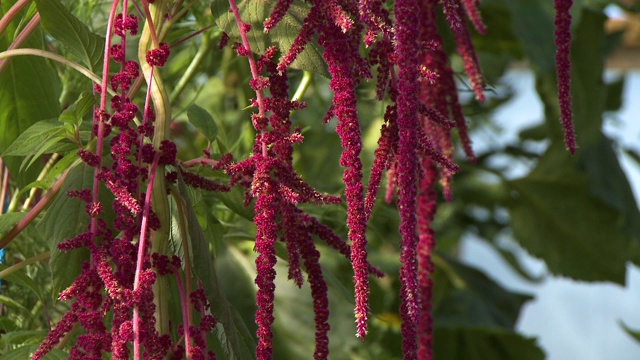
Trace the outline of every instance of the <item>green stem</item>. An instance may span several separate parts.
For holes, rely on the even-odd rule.
[[[60,157],[60,154],[54,153],[48,161],[38,176],[36,180],[37,181],[43,180],[53,166]],[[36,194],[38,189],[34,187],[29,191],[29,196],[22,206],[22,211],[26,211],[28,209]]]
[[[47,51],[39,49],[26,48],[24,49],[19,49],[7,50],[3,52],[0,52],[0,60],[7,59],[16,56],[26,56],[24,55],[43,57],[68,66],[79,72],[100,86],[102,82],[100,78],[88,69],[60,55]]]
[[[149,87],[150,98],[153,103],[156,117],[155,122],[155,132],[152,140],[154,148],[158,151],[162,142],[168,138],[171,118],[171,107],[161,75],[159,71],[152,71],[152,67],[146,62],[146,54],[150,49],[159,47],[156,32],[161,33],[163,16],[167,11],[167,0],[157,0],[151,4],[143,1],[147,17],[143,31],[141,35],[138,50],[138,56],[142,72]],[[169,205],[166,193],[165,174],[165,166],[158,166],[153,183],[151,203],[154,211],[162,225],[158,231],[153,232],[150,244],[150,252],[166,255],[168,251],[168,245],[170,221]],[[166,278],[159,277],[153,287],[156,319],[156,329],[161,334],[169,333],[168,300],[170,296]]]
[[[57,195],[71,168],[70,166],[63,174],[37,204],[27,213],[23,219],[18,222],[4,237],[0,238],[0,248],[3,248],[7,245],[27,226],[50,204]]]
[[[37,255],[28,259],[26,259],[5,269],[0,272],[0,279],[5,278],[12,273],[25,267],[28,265],[44,260],[50,259],[50,251],[45,252]]]
[[[195,56],[183,74],[178,83],[172,92],[169,98],[171,103],[173,104],[184,89],[188,83],[195,73],[198,67],[201,63],[210,49],[210,45],[209,38],[203,34],[201,44]]]
[[[313,79],[313,75],[312,73],[308,71],[304,71],[302,80],[301,81],[295,93],[292,98],[292,101],[297,101],[301,99],[305,94],[311,83]]]

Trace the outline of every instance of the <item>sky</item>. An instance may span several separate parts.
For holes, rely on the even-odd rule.
[[[524,306],[517,329],[528,336],[537,337],[538,343],[546,352],[548,360],[565,360],[569,359],[592,360],[614,359],[619,360],[640,360],[640,343],[636,342],[621,329],[618,323],[623,320],[630,328],[640,330],[640,270],[632,265],[627,266],[627,287],[606,283],[591,283],[577,282],[563,278],[550,276],[538,284],[528,283],[514,273],[494,251],[477,239],[470,237],[464,241],[461,251],[462,258],[471,265],[480,268],[501,285],[508,289],[533,294],[537,298]],[[516,94],[512,100],[495,113],[493,120],[506,129],[500,136],[500,141],[515,141],[518,130],[537,122],[543,117],[543,107],[535,92],[532,73],[527,70],[513,70],[508,73],[504,80],[516,89]],[[610,136],[620,140],[622,144],[640,151],[640,100],[640,70],[627,74],[624,93],[623,108],[605,121],[604,131]],[[640,168],[622,156],[622,164],[632,185],[637,200],[640,200]],[[545,273],[544,263],[531,257],[520,249],[521,261],[535,274]],[[515,175],[526,173],[527,169],[516,169]],[[477,139],[473,146],[482,147],[482,139]],[[621,74],[610,72],[606,76],[612,78]]]

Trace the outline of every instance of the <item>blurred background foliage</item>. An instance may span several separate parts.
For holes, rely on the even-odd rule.
[[[573,2],[572,93],[579,150],[573,158],[563,147],[555,89],[553,1],[482,0],[481,9],[488,31],[484,37],[474,33],[473,39],[488,85],[488,100],[482,104],[473,100],[463,75],[458,79],[466,116],[473,135],[489,130],[499,131],[491,116],[518,91],[502,81],[504,73],[515,64],[528,66],[535,73],[536,89],[546,112],[539,124],[519,132],[519,141],[482,146],[476,165],[457,158],[462,170],[453,179],[453,202],[440,201],[434,225],[438,243],[433,260],[436,266],[433,305],[435,321],[435,352],[437,360],[500,359],[538,360],[546,357],[534,338],[523,337],[514,330],[522,307],[532,296],[506,290],[489,277],[457,259],[461,241],[471,233],[491,246],[519,275],[531,282],[542,280],[529,273],[512,250],[514,242],[545,263],[550,274],[585,281],[606,281],[624,285],[626,263],[640,264],[640,216],[629,183],[618,161],[619,146],[602,133],[603,112],[620,109],[623,81],[603,82],[604,59],[619,45],[621,33],[605,32],[603,8],[614,1],[582,0]],[[231,151],[237,161],[246,157],[253,147],[254,133],[250,119],[249,99],[253,96],[247,62],[230,48],[217,49],[224,24],[217,9],[224,1],[196,1],[190,13],[176,24],[166,41],[174,44],[171,57],[162,73],[173,107],[172,139],[177,143],[181,160],[198,157],[211,141],[212,158]],[[77,250],[71,255],[56,254],[55,244],[76,233],[84,219],[61,223],[60,216],[83,211],[69,208],[66,197],[58,197],[35,227],[29,227],[8,248],[7,265],[51,251],[51,261],[35,263],[3,279],[0,348],[1,359],[26,358],[69,306],[56,300],[58,291],[73,280],[87,254]],[[397,208],[379,199],[368,226],[370,260],[388,275],[371,281],[371,324],[369,336],[361,342],[355,336],[351,263],[320,243],[322,268],[330,288],[330,359],[401,359],[401,346],[398,292],[399,246]],[[255,268],[253,210],[244,206],[240,189],[224,194],[184,190],[192,205],[190,218],[203,232],[189,237],[200,238],[196,276],[204,282],[211,300],[230,312],[238,338],[238,349],[251,350],[255,343]],[[5,71],[0,77],[0,150],[4,152],[20,133],[39,120],[55,118],[92,86],[69,68],[38,59],[30,65],[43,72],[38,81],[19,68],[25,59],[13,60],[14,71]],[[307,75],[313,79],[303,98],[308,107],[293,114],[293,125],[301,128],[305,141],[295,149],[294,164],[301,176],[318,190],[335,194],[343,193],[342,170],[338,162],[341,150],[334,123],[322,124],[332,96],[322,69],[315,72],[289,71],[291,95]],[[274,350],[276,359],[309,359],[315,345],[312,301],[307,283],[300,289],[286,279],[286,252],[283,247],[278,250],[279,260],[275,309]],[[376,101],[374,81],[358,84],[359,112],[364,140],[363,161],[367,169],[372,162],[386,103]],[[63,0],[63,4],[95,34],[104,34],[108,1]],[[308,206],[304,208],[346,239],[345,204],[320,207]],[[35,180],[49,154],[26,172],[18,171],[24,155],[8,157],[7,163],[20,189]],[[70,54],[68,48],[48,30],[42,29],[32,41],[34,47],[54,46],[58,53]],[[39,97],[26,95],[8,85],[30,80],[29,88],[48,87]],[[195,105],[208,112],[216,124],[204,130]],[[462,63],[448,37],[451,65],[462,74]],[[514,165],[531,169],[526,175],[515,178],[509,174]],[[213,25],[210,29],[184,43],[178,41],[197,30]],[[12,39],[10,30],[0,37],[0,49],[5,49]],[[0,233],[18,220],[2,215]],[[222,173],[202,169],[202,174],[218,180],[226,179]],[[177,322],[180,317],[179,301],[172,299],[172,312]],[[182,252],[178,233],[171,244],[176,255]],[[55,239],[43,237],[53,224],[59,229]],[[13,133],[15,118],[7,114],[12,109],[18,111],[19,127]],[[48,355],[52,359],[65,358],[65,351],[57,350]],[[51,114],[42,106],[48,102],[55,104]],[[36,6],[23,14],[24,20],[33,15]],[[13,1],[3,1],[1,10],[6,11]],[[634,3],[628,3],[628,11],[637,11]],[[78,182],[86,178],[78,167]],[[450,34],[443,21],[441,34]],[[65,341],[72,344],[76,330]],[[211,335],[213,344],[225,343]],[[66,184],[63,190],[82,185]],[[226,348],[218,358],[230,355]]]

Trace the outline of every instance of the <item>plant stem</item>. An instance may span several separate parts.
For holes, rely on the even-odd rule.
[[[171,94],[169,98],[170,103],[174,103],[178,97],[182,92],[190,80],[210,49],[210,45],[209,40],[207,36],[203,35],[201,44],[196,54],[186,70],[184,72]]]
[[[46,260],[50,258],[50,251],[45,252],[37,255],[28,259],[26,259],[5,269],[0,272],[0,279],[4,278],[14,272],[23,268],[28,265],[35,263],[39,261]]]
[[[189,245],[187,232],[186,228],[187,226],[185,221],[186,217],[185,213],[186,203],[184,199],[174,187],[171,187],[171,194],[174,198],[178,210],[178,214],[180,233],[184,251],[184,265],[186,289],[185,290],[187,294],[191,294],[191,266],[190,255],[192,251]],[[192,323],[192,314],[191,307],[187,306],[187,317],[190,323]]]
[[[28,48],[16,49],[0,52],[0,60],[10,58],[16,56],[22,56],[26,55],[35,56],[46,58],[68,66],[72,68],[91,80],[95,83],[101,86],[102,84],[102,80],[88,69],[62,56],[45,50]]]
[[[0,36],[6,30],[9,24],[20,11],[33,0],[19,0],[4,14],[0,20]]]
[[[40,21],[40,15],[36,14],[27,25],[20,33],[8,48],[8,50],[12,50],[19,47],[24,44],[29,37],[36,29],[39,25]],[[4,70],[9,64],[10,59],[6,59],[1,61],[0,62],[0,75]]]
[[[16,224],[5,236],[0,239],[0,248],[4,248],[8,244],[46,208],[52,201],[58,193],[68,174],[72,167],[66,170],[45,195],[25,216],[25,217]]]
[[[37,181],[44,179],[44,178],[55,163],[61,156],[55,152],[48,161],[38,176],[36,180]],[[29,196],[22,206],[22,211],[26,211],[29,207],[35,196],[38,189],[34,187],[30,191]]]
[[[0,172],[2,175],[2,187],[0,191],[0,214],[4,214],[5,210],[6,194],[7,196],[8,190],[8,185],[9,173],[8,169],[4,164],[4,162],[2,158],[0,158]]]
[[[310,85],[313,79],[313,75],[314,74],[309,71],[304,71],[303,73],[303,77],[297,89],[292,98],[292,101],[297,101],[303,97]]]
[[[258,80],[260,75],[258,72],[258,68],[252,52],[250,44],[247,37],[247,31],[241,18],[239,10],[236,4],[235,0],[229,0],[230,6],[230,10],[233,14],[241,37],[243,46],[246,50],[253,80]],[[259,108],[259,116],[262,117],[266,115],[265,106],[261,90],[255,90],[257,103]],[[262,155],[266,157],[267,155],[267,148],[266,143],[262,142]],[[265,133],[264,129],[260,132]]]
[[[149,5],[146,0],[143,3],[147,17],[143,31],[141,35],[138,50],[138,56],[142,73],[150,89],[149,93],[150,99],[153,103],[156,117],[155,122],[155,128],[152,142],[155,149],[159,151],[162,142],[168,138],[171,118],[171,108],[160,71],[152,71],[152,67],[146,60],[146,54],[153,47],[158,47],[158,39],[153,36],[163,28],[162,19],[167,10],[167,0],[157,0]],[[165,166],[160,166],[155,172],[155,179],[150,179],[149,183],[153,185],[151,192],[151,205],[160,222],[160,229],[152,233],[150,252],[166,256],[169,236],[170,217],[168,200],[166,192],[165,173]],[[156,322],[156,328],[159,334],[169,333],[169,323],[168,306],[169,290],[166,278],[159,277],[153,286]]]
[[[189,329],[191,325],[190,320],[188,314],[188,308],[190,308],[188,297],[185,292],[180,274],[179,273],[177,268],[173,271],[177,284],[181,303],[181,307],[183,319],[183,324],[185,343],[185,351],[187,360],[192,360],[191,338]]]
[[[111,47],[114,21],[118,7],[119,0],[113,0],[108,19],[105,41],[103,67],[99,112],[98,116],[93,115],[93,123],[98,125],[96,151],[95,153],[98,160],[98,163],[94,170],[92,189],[92,200],[94,204],[99,203],[99,173],[102,167],[102,162],[104,139],[104,125],[105,121],[101,115],[107,113],[107,85],[109,81],[109,62],[110,58],[108,55]],[[98,232],[98,217],[91,217],[90,228],[93,240]],[[92,259],[91,266],[95,266]]]
[[[147,240],[148,228],[148,223],[151,207],[151,199],[153,192],[153,186],[160,154],[158,151],[155,156],[150,170],[143,211],[140,235],[139,237],[136,269],[133,289],[135,293],[138,289],[140,284],[140,278],[142,273]],[[141,360],[140,337],[140,328],[139,305],[136,305],[133,310],[133,327],[134,343],[133,347],[135,360]]]

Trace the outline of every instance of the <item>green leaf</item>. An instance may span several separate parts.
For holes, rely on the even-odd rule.
[[[180,176],[178,183],[179,192],[186,204],[186,217],[193,263],[193,273],[202,283],[207,298],[211,304],[211,311],[224,330],[217,332],[219,342],[229,360],[236,359],[256,359],[253,350],[256,346],[252,342],[251,336],[247,334],[246,327],[226,297],[220,286],[215,265],[210,254],[209,246],[200,227],[189,196],[189,192]]]
[[[73,104],[66,109],[60,114],[59,121],[64,123],[68,123],[79,126],[82,122],[83,116],[87,114],[93,107],[96,103],[96,100],[90,92],[84,91],[79,97],[74,104]]]
[[[553,12],[549,10],[544,1],[518,0],[504,0],[503,3],[510,11],[513,31],[520,41],[525,53],[531,62],[534,68],[542,73],[553,72],[555,68],[555,62],[554,58],[556,49],[555,46],[554,35]]]
[[[629,241],[619,230],[620,214],[600,199],[594,196],[589,189],[587,174],[578,171],[575,161],[559,143],[553,143],[528,176],[507,183],[513,193],[509,207],[514,236],[531,255],[543,259],[552,273],[569,277],[577,280],[594,281],[609,281],[624,284]]]
[[[545,359],[545,354],[536,344],[536,340],[502,329],[490,328],[466,328],[462,329],[435,327],[434,332],[434,357],[439,360],[540,360]]]
[[[2,236],[11,230],[27,213],[21,212],[12,212],[0,215],[0,234]]]
[[[65,194],[71,190],[88,189],[92,188],[93,182],[94,168],[82,163],[70,170],[59,193],[35,228],[42,234],[47,234],[47,244],[51,252],[51,258],[49,262],[53,281],[53,294],[57,295],[62,290],[68,287],[81,272],[82,262],[88,258],[88,251],[84,249],[78,249],[67,252],[62,252],[56,247],[59,243],[86,231],[89,222],[89,218],[85,211],[85,203],[79,200],[70,198]]]
[[[584,147],[578,155],[578,165],[588,176],[588,188],[590,193],[619,213],[618,225],[618,231],[627,236],[638,238],[640,234],[640,212],[628,179],[619,162],[618,157],[614,151],[610,140],[601,135],[600,142]],[[634,259],[635,263],[640,264],[640,259]]]
[[[625,332],[633,338],[636,342],[640,343],[640,330],[634,330],[625,325],[622,321],[619,321],[618,323],[620,327],[622,327]]]
[[[506,330],[513,330],[519,315],[521,307],[532,298],[531,296],[509,292],[493,281],[480,271],[457,261],[447,256],[440,255],[432,257],[438,270],[436,280],[438,294],[434,295],[434,304],[433,309],[435,326],[444,326],[454,328],[466,328],[483,327],[502,328]]]
[[[603,75],[605,51],[605,41],[604,24],[608,17],[601,12],[592,11],[585,8],[582,13],[581,20],[576,29],[571,49],[571,61],[572,65],[571,82],[572,107],[574,115],[574,123],[578,144],[581,147],[597,142],[601,139],[602,114],[605,109],[607,94],[607,89],[602,79]]]
[[[275,45],[282,54],[286,54],[297,36],[310,9],[310,5],[300,0],[293,1],[287,13],[276,27],[266,34],[262,30],[264,26],[263,22],[270,14],[276,2],[270,1],[253,1],[243,0],[236,1],[242,21],[251,25],[251,29],[247,36],[253,52],[260,55],[264,53],[268,47]],[[329,78],[329,74],[322,56],[323,50],[316,42],[311,40],[290,67],[317,73]],[[234,15],[229,10],[229,3],[222,1],[212,1],[211,6],[213,16],[217,25],[235,41],[241,41]]]
[[[248,206],[244,205],[245,192],[243,188],[239,186],[235,186],[228,192],[217,192],[212,195],[221,200],[225,206],[235,213],[249,220],[253,221],[254,215],[254,210],[252,205]]]
[[[194,104],[190,106],[187,110],[187,114],[189,122],[197,128],[209,141],[211,143],[215,142],[216,136],[217,138],[218,128],[212,116],[204,109]]]
[[[32,125],[41,120],[57,118],[59,110],[60,81],[56,70],[43,58],[28,56],[12,60],[0,76],[0,153],[4,153],[8,146],[13,143],[16,138]],[[36,179],[39,169],[35,168],[30,172],[22,174],[19,170],[21,159],[9,158],[5,162],[20,187]],[[29,48],[43,48],[43,43],[42,31],[36,31],[22,47]],[[5,49],[8,45],[4,38],[0,36],[0,49]]]
[[[14,271],[9,274],[4,276],[2,279],[14,284],[18,284],[25,288],[31,290],[38,298],[42,300],[43,298],[41,287],[32,279],[26,275],[23,271],[17,270],[19,271]],[[5,270],[8,266],[4,265],[0,265],[0,271]]]
[[[39,149],[45,141],[50,138],[52,134],[60,133],[64,130],[61,124],[56,120],[51,119],[37,122],[22,132],[20,134],[2,154],[2,156],[26,156],[31,155]]]
[[[39,348],[39,344],[34,344],[21,347],[10,351],[1,356],[0,355],[0,360],[30,360],[35,352]],[[68,359],[69,355],[65,352],[61,350],[54,348],[41,359],[46,360],[64,360]],[[47,334],[43,331],[37,331],[37,335],[43,334]]]
[[[0,303],[13,308],[21,311],[27,313],[30,311],[22,305],[18,300],[16,300],[4,295],[0,295]]]
[[[617,111],[621,110],[623,103],[623,96],[625,88],[625,76],[620,76],[619,78],[612,81],[606,85],[606,92],[605,111]]]
[[[41,23],[44,28],[50,35],[61,43],[75,56],[79,59],[90,69],[96,71],[100,69],[103,57],[105,39],[102,37],[93,33],[84,23],[77,18],[58,0],[36,0],[37,7],[41,17]]]

